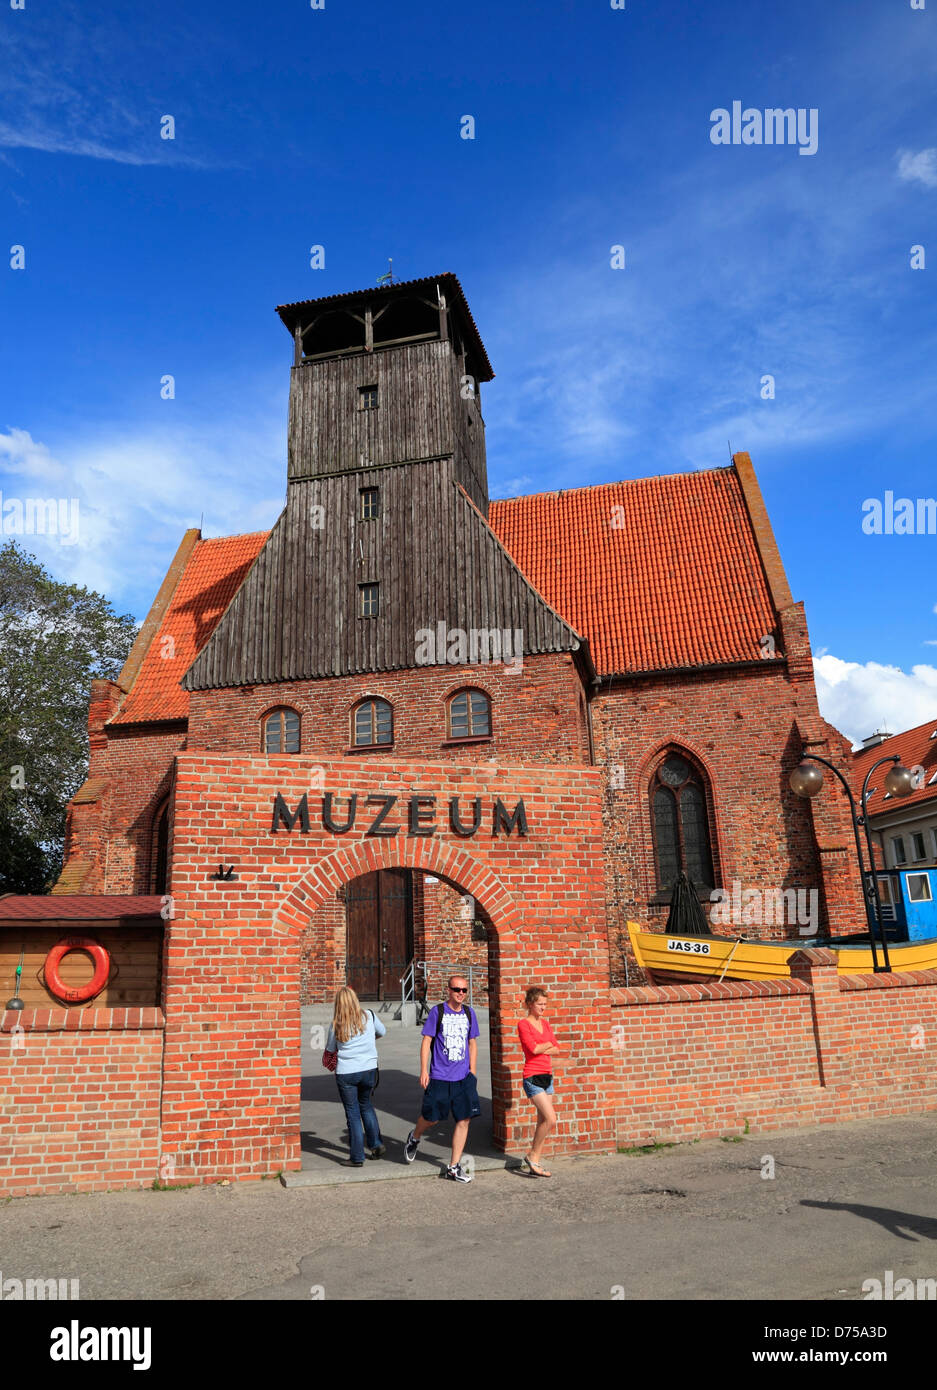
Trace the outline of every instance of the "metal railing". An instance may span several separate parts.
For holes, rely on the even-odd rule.
[[[421,971],[423,976],[422,1002],[425,1003],[431,970],[447,978],[455,974],[460,974],[466,978],[469,986],[468,1005],[474,1009],[474,969],[473,965],[463,966],[461,962],[438,962],[418,961],[414,959],[409,964],[404,975],[400,977],[401,989],[401,1009],[399,1017],[403,1017],[403,1010],[405,1005],[416,1000],[417,971]]]

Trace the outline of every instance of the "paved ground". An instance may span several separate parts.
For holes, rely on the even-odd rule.
[[[288,1187],[437,1175],[450,1158],[451,1121],[427,1133],[412,1166],[403,1162],[403,1144],[418,1115],[422,1094],[419,1084],[419,1057],[421,1030],[414,1026],[402,1027],[392,1022],[394,1005],[366,1004],[378,1013],[388,1030],[379,1041],[380,1082],[373,1099],[387,1153],[382,1161],[367,1160],[362,1169],[348,1169],[339,1165],[349,1154],[347,1130],[334,1076],[321,1066],[321,1054],[332,1013],[331,1006],[307,1006],[302,1010],[303,1022],[301,1133],[303,1172],[285,1175]],[[479,1009],[478,1074],[482,1115],[472,1122],[468,1148],[475,1171],[505,1167],[505,1155],[491,1145],[491,1101],[488,1009]]]
[[[616,1288],[628,1299],[734,1299],[857,1300],[867,1278],[937,1278],[937,1180],[934,1159],[937,1113],[903,1120],[858,1123],[683,1146],[649,1155],[555,1160],[553,1180],[538,1180],[501,1168],[463,1186],[440,1180],[284,1189],[276,1180],[173,1191],[17,1199],[0,1205],[0,1269],[5,1277],[80,1277],[80,1298],[305,1300],[320,1289],[326,1299],[514,1299],[538,1292],[557,1299],[608,1300]],[[766,1154],[774,1159],[775,1178],[761,1177]]]

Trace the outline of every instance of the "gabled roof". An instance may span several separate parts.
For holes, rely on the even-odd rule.
[[[269,533],[258,533],[198,541],[178,582],[167,609],[143,658],[127,699],[109,725],[188,718],[188,695],[179,682],[207,641],[220,618],[242,583]]]
[[[487,523],[458,488],[459,503],[449,511],[450,542],[439,554],[455,553],[467,523],[477,545],[474,567],[482,574],[489,563],[511,584],[518,626],[533,627],[524,615],[535,615],[541,635],[539,650],[572,650],[576,634],[585,639],[598,675],[667,671],[761,660],[761,637],[776,630],[777,614],[762,560],[781,566],[772,539],[758,538],[750,513],[752,484],[740,479],[736,467],[593,486],[492,502]],[[252,582],[256,593],[237,593],[270,533],[198,541],[141,664],[139,674],[113,725],[187,717],[189,696],[179,683],[191,666],[196,685],[235,678],[232,653],[196,661],[229,604],[231,630],[262,610],[264,587],[279,582],[269,557]],[[324,676],[335,632],[310,613],[306,620],[311,640],[320,626],[314,669]],[[254,666],[244,684],[266,679]],[[522,575],[511,578],[508,556]],[[781,581],[774,575],[775,592],[781,594]],[[501,581],[490,579],[492,593]]]
[[[867,772],[880,759],[897,753],[900,757],[902,765],[910,769],[921,765],[924,769],[923,784],[906,798],[887,797],[884,787],[884,778],[889,769],[887,764],[883,766],[872,776],[868,801],[869,812],[873,814],[902,809],[937,799],[937,715],[930,721],[893,736],[873,747],[859,750],[854,756],[852,783],[857,798],[861,795],[862,785]]]
[[[777,619],[742,488],[734,468],[605,484],[492,502],[488,520],[535,587],[588,641],[599,674],[620,674],[762,660],[761,638],[775,630]]]

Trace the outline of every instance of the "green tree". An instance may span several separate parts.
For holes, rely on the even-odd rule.
[[[116,679],[136,636],[136,622],[130,615],[118,616],[104,595],[54,580],[37,560],[11,541],[0,548],[0,892],[47,893],[61,870],[67,802],[85,779],[88,766],[87,714],[91,680],[98,677]]]

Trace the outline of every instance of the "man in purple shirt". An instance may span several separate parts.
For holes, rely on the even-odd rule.
[[[468,987],[465,977],[454,975],[448,979],[448,1001],[431,1009],[422,1030],[420,1083],[424,1090],[421,1115],[405,1143],[405,1159],[409,1164],[415,1159],[420,1139],[426,1131],[452,1114],[454,1122],[450,1165],[446,1169],[446,1178],[467,1183],[473,1175],[463,1169],[460,1162],[467,1138],[470,1119],[480,1114],[477,1086],[477,1053],[478,1023],[474,1011],[463,1003]]]

